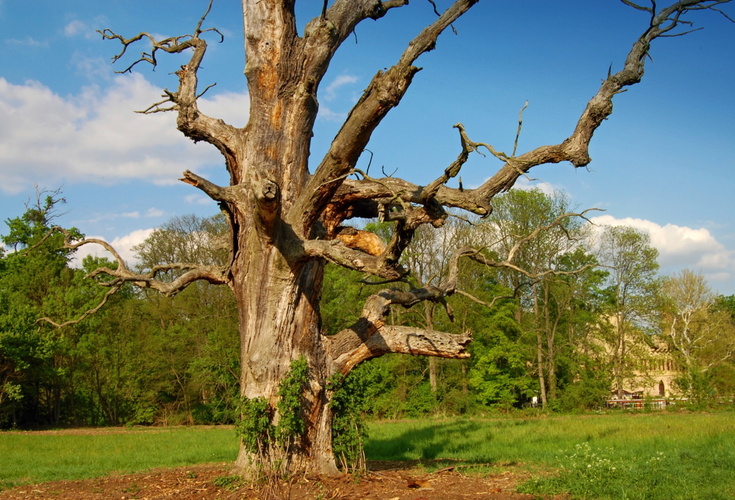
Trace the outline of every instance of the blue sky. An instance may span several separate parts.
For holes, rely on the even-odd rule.
[[[59,223],[76,227],[89,236],[102,237],[126,250],[172,216],[194,213],[205,216],[216,213],[216,205],[177,179],[186,168],[221,184],[227,180],[218,152],[204,144],[194,145],[175,130],[173,115],[135,115],[159,99],[163,87],[176,88],[173,72],[182,59],[163,57],[156,72],[141,64],[133,75],[115,75],[126,66],[109,64],[119,45],[102,39],[94,30],[108,28],[127,36],[143,31],[166,36],[190,33],[206,6],[206,0],[0,0],[0,219],[21,215],[36,186],[47,189],[61,188],[68,202]],[[593,161],[587,169],[575,169],[568,164],[538,167],[524,184],[564,190],[579,209],[593,207],[606,210],[598,222],[631,224],[650,233],[665,274],[685,267],[704,274],[718,293],[735,294],[735,101],[735,25],[716,13],[704,12],[690,18],[701,31],[655,42],[643,82],[617,97],[613,115],[596,133],[590,150]],[[564,140],[610,67],[619,69],[632,42],[647,27],[647,16],[614,0],[516,0],[514,2],[482,1],[440,39],[436,49],[418,59],[422,67],[405,99],[385,120],[370,142],[374,167],[421,184],[436,178],[460,150],[453,124],[462,122],[471,138],[511,152],[520,108],[528,101],[518,152]],[[351,106],[375,72],[392,64],[410,39],[434,16],[429,0],[415,0],[407,7],[391,11],[384,20],[363,22],[335,58],[320,91],[320,114],[311,151],[316,164]],[[200,76],[200,85],[217,84],[201,101],[203,111],[240,126],[248,119],[240,2],[216,0],[207,25],[217,27],[226,37],[221,45],[213,39]],[[494,173],[498,162],[477,156],[462,171],[464,186],[475,186]],[[321,2],[300,1],[301,26],[317,12]],[[732,18],[735,6],[726,7]],[[437,0],[439,8],[450,2]]]

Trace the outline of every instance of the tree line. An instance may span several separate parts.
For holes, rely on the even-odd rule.
[[[676,392],[693,404],[706,405],[735,395],[735,296],[716,296],[701,275],[687,270],[666,278],[658,275],[657,253],[647,235],[629,227],[597,227],[588,222],[586,213],[574,213],[565,194],[514,190],[496,198],[491,216],[470,220],[456,216],[440,230],[420,228],[402,259],[412,278],[390,285],[404,291],[434,286],[446,279],[454,250],[464,247],[488,259],[465,259],[459,265],[457,292],[445,299],[390,309],[389,323],[454,333],[473,332],[470,359],[442,359],[389,354],[363,363],[339,384],[345,392],[333,402],[356,420],[365,415],[386,418],[501,411],[535,405],[560,412],[600,407],[612,394],[621,394],[640,373],[650,347],[665,348],[677,366]],[[240,354],[237,310],[230,290],[199,281],[171,298],[131,286],[109,296],[100,274],[85,279],[93,270],[116,264],[99,257],[86,256],[79,267],[72,266],[73,252],[63,248],[63,235],[51,231],[63,200],[58,192],[40,193],[20,217],[8,219],[0,261],[0,428],[28,428],[53,425],[155,425],[239,422],[240,414]],[[204,218],[189,216],[173,218],[135,248],[139,272],[157,273],[157,266],[170,261],[214,265],[226,260],[228,229],[223,216]],[[335,335],[360,319],[364,301],[380,287],[358,271],[327,265],[321,302],[323,332]],[[369,221],[368,230],[388,238],[391,222]],[[167,279],[175,279],[177,270],[166,266]],[[63,320],[79,317],[96,310],[78,322]]]

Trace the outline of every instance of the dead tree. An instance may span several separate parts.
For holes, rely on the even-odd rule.
[[[459,124],[460,154],[435,180],[423,187],[395,177],[373,178],[359,172],[355,167],[380,121],[400,102],[420,68],[414,65],[419,56],[435,48],[438,36],[475,4],[477,0],[456,0],[409,43],[394,66],[377,72],[345,120],[324,157],[309,168],[310,141],[318,107],[318,89],[333,56],[359,23],[368,19],[377,20],[409,4],[404,0],[325,0],[322,14],[308,22],[302,34],[297,32],[293,0],[242,0],[250,109],[248,125],[240,129],[201,112],[196,101],[204,91],[198,88],[197,74],[207,49],[206,37],[220,35],[214,28],[205,29],[206,12],[191,34],[160,40],[145,32],[128,39],[110,30],[101,31],[103,38],[120,42],[122,50],[114,59],[120,59],[133,44],[147,41],[152,48],[125,70],[143,62],[155,65],[162,54],[189,52],[192,58],[176,72],[178,89],[165,91],[164,99],[145,110],[149,113],[171,111],[177,115],[177,128],[190,139],[209,143],[221,152],[231,182],[221,187],[187,170],[182,179],[220,204],[231,229],[229,262],[223,267],[178,263],[143,274],[132,272],[114,252],[119,267],[96,270],[97,275],[106,274],[113,290],[128,282],[172,295],[199,279],[231,287],[239,309],[242,362],[241,386],[243,399],[265,402],[264,415],[274,425],[285,416],[278,413],[279,387],[296,359],[306,359],[309,368],[299,412],[305,424],[303,432],[291,439],[283,452],[288,470],[327,474],[337,473],[331,445],[330,377],[347,373],[365,360],[390,352],[465,359],[471,334],[460,335],[387,324],[388,312],[392,305],[410,306],[425,301],[441,301],[456,290],[455,272],[442,285],[406,291],[385,288],[367,299],[360,319],[350,328],[328,338],[320,330],[319,303],[325,262],[368,273],[388,282],[404,278],[401,256],[419,225],[442,226],[448,206],[482,216],[490,213],[492,197],[512,187],[518,178],[535,166],[565,162],[584,168],[591,160],[587,150],[595,130],[612,112],[613,97],[641,80],[652,41],[690,29],[683,16],[693,10],[714,9],[730,0],[680,0],[662,9],[653,1],[649,7],[622,0],[628,6],[648,13],[649,24],[633,44],[621,70],[606,75],[596,94],[587,104],[572,132],[559,144],[541,146],[521,154],[505,155],[488,144],[473,142]],[[504,163],[497,173],[476,189],[452,189],[445,184],[458,174],[471,153],[483,148]],[[371,235],[340,237],[344,221],[357,217],[379,217],[394,224],[393,238],[383,247],[360,245]],[[247,475],[262,461],[265,448],[243,445],[236,466]],[[176,280],[164,281],[161,272],[176,269]],[[455,259],[478,254],[465,249],[455,253]]]

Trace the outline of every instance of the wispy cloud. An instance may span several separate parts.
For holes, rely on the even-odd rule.
[[[322,99],[326,101],[330,101],[334,100],[337,96],[339,90],[343,87],[357,82],[358,78],[353,75],[343,74],[336,77],[324,90],[322,95]]]
[[[76,37],[81,36],[87,39],[91,39],[97,36],[96,30],[108,23],[106,16],[98,16],[90,21],[86,21],[75,18],[67,22],[63,27],[61,31],[64,37]]]
[[[146,212],[145,216],[149,218],[156,218],[161,217],[165,215],[164,211],[154,207],[150,207]]]
[[[530,191],[531,190],[538,190],[547,195],[552,196],[562,191],[554,185],[548,182],[540,181],[523,176],[518,179],[513,188]],[[490,178],[486,178],[483,182],[487,181]]]
[[[96,224],[101,222],[112,221],[122,219],[134,220],[139,219],[159,218],[165,216],[166,212],[155,207],[151,207],[143,212],[137,210],[126,212],[116,212],[98,213],[95,217],[87,219],[75,220],[73,224]]]
[[[15,46],[40,47],[48,47],[49,43],[46,41],[41,41],[34,38],[28,35],[27,37],[20,39],[15,38],[6,40],[7,44]]]
[[[63,34],[68,37],[72,37],[79,34],[83,34],[88,31],[91,31],[87,25],[87,24],[77,19],[68,22],[63,29]]]
[[[335,122],[340,122],[344,120],[347,116],[347,112],[336,112],[324,105],[320,105],[318,113],[318,118],[323,120]]]
[[[337,122],[346,119],[348,106],[343,104],[342,106],[337,105],[336,102],[341,95],[341,91],[346,87],[357,82],[358,78],[353,75],[343,74],[338,76],[327,85],[320,93],[319,97],[321,102],[320,103],[318,118],[322,120]],[[343,107],[346,111],[334,111],[335,107]],[[350,104],[357,99],[349,98]],[[328,106],[324,103],[333,103]]]
[[[213,203],[213,200],[207,196],[197,193],[196,193],[185,196],[184,198],[187,203],[195,205],[209,205]]]

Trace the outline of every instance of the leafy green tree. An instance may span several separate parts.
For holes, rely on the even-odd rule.
[[[454,362],[443,360],[435,365],[436,386],[432,386],[431,381],[427,376],[432,366],[424,357],[409,357],[387,354],[381,357],[370,360],[345,378],[345,387],[369,389],[369,397],[359,396],[363,413],[383,418],[392,418],[404,416],[419,416],[439,412],[463,412],[469,409],[471,397],[467,391],[466,368],[463,362]],[[363,274],[327,264],[322,299],[320,306],[323,317],[323,327],[326,333],[331,335],[351,326],[360,317],[362,304],[367,296],[374,293],[373,287],[365,282]],[[414,321],[421,323],[425,320],[422,308],[417,318],[410,310],[391,310],[391,322],[398,324],[409,324]],[[441,307],[436,318],[436,326],[447,331],[460,331],[467,326],[458,321],[451,323]],[[410,284],[395,283],[394,287],[409,290]],[[370,379],[370,384],[354,380],[353,377]],[[341,403],[335,408],[343,408],[345,404]]]
[[[152,350],[149,361],[151,373],[157,373],[158,388],[152,391],[154,404],[158,409],[156,418],[187,423],[231,423],[236,416],[239,397],[239,339],[237,333],[237,312],[231,290],[199,281],[172,298],[153,294],[146,294],[144,312],[154,326],[150,345]],[[151,272],[159,266],[173,261],[189,263],[193,265],[220,265],[227,259],[226,242],[229,232],[224,218],[221,214],[203,219],[194,215],[175,217],[156,230],[141,244],[136,247],[140,272]],[[166,269],[169,279],[175,279],[185,271],[180,269]]]
[[[471,366],[469,370],[469,385],[474,397],[480,405],[507,411],[523,402],[529,401],[538,391],[538,381],[533,379],[532,372],[528,369],[529,361],[533,359],[532,345],[523,341],[523,333],[515,317],[517,305],[514,301],[506,299],[496,303],[493,307],[484,311],[482,324],[478,324],[472,348]]]
[[[323,330],[329,335],[333,335],[355,323],[361,314],[361,308],[365,298],[371,293],[372,288],[363,282],[364,274],[329,264],[325,267],[324,286],[320,306],[323,318],[322,325]]]
[[[563,255],[559,261],[559,268],[578,272],[556,275],[555,282],[554,303],[560,337],[558,344],[558,367],[559,393],[555,407],[564,410],[598,407],[603,400],[609,396],[611,377],[609,367],[599,335],[604,321],[603,311],[605,296],[603,289],[608,272],[599,267],[595,256],[582,247],[577,247],[574,251]]]
[[[496,199],[493,214],[483,226],[488,247],[498,254],[509,256],[512,265],[503,270],[499,277],[506,286],[513,291],[518,300],[517,319],[536,339],[535,362],[542,405],[547,408],[550,399],[556,398],[558,365],[557,354],[557,338],[560,325],[566,314],[572,295],[565,292],[569,285],[560,276],[583,271],[592,266],[585,264],[579,269],[564,269],[562,260],[567,254],[575,251],[585,237],[583,214],[571,213],[568,199],[565,194],[558,192],[550,196],[538,190],[512,190]]]
[[[77,272],[67,266],[73,253],[63,247],[63,236],[50,233],[52,222],[58,215],[58,207],[66,201],[57,192],[38,191],[34,203],[28,204],[23,215],[5,221],[10,232],[0,239],[10,252],[3,256],[0,268],[0,387],[0,425],[41,425],[61,422],[62,407],[70,401],[66,380],[69,374],[69,361],[68,352],[75,335],[72,329],[60,332],[37,320],[44,317],[57,315],[79,306],[86,307],[99,300],[100,294],[89,282],[80,289],[75,289]]]
[[[630,360],[639,354],[635,352],[636,346],[646,345],[642,337],[644,331],[649,330],[656,320],[658,290],[660,285],[657,275],[659,265],[657,261],[658,251],[651,246],[649,235],[628,226],[606,226],[601,234],[597,251],[597,256],[600,262],[609,272],[607,283],[608,306],[607,311],[611,329],[607,342],[610,352],[617,395],[622,398],[626,379],[630,376],[633,366]]]
[[[664,280],[662,292],[664,298],[663,325],[663,333],[674,353],[679,365],[683,372],[678,381],[680,386],[689,398],[699,403],[705,403],[717,394],[716,371],[725,369],[734,360],[735,350],[735,326],[726,298],[717,299],[702,275],[686,269]]]

